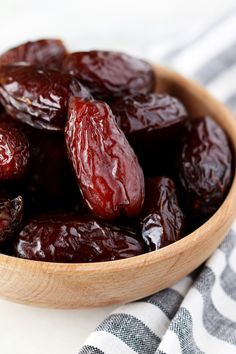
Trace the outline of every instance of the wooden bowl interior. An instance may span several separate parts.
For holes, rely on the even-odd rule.
[[[85,264],[64,264],[29,261],[8,256],[0,255],[0,296],[14,301],[33,305],[60,308],[76,308],[102,306],[130,301],[147,296],[169,286],[180,279],[200,265],[215,249],[223,239],[228,231],[236,215],[236,179],[234,175],[234,181],[225,201],[212,218],[190,235],[175,243],[158,251],[124,260],[109,262]],[[177,97],[184,102],[191,116],[210,115],[225,129],[231,141],[235,154],[236,148],[236,124],[233,116],[223,105],[213,98],[200,86],[165,68],[154,66],[158,80],[157,87],[157,92],[165,92]]]

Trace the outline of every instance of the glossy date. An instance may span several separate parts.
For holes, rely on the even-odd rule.
[[[118,217],[123,213],[129,216],[134,216],[138,214],[142,206],[144,198],[144,177],[136,156],[125,137],[122,131],[118,128],[113,115],[107,104],[101,101],[87,101],[74,98],[70,100],[69,113],[69,117],[65,131],[65,137],[69,156],[72,162],[79,186],[82,194],[89,208],[94,215],[106,219],[114,219]]]
[[[39,217],[31,220],[20,233],[15,242],[15,253],[17,257],[34,260],[71,263],[72,262],[97,262],[108,261],[127,258],[139,255],[145,251],[142,241],[138,241],[135,234],[132,230],[123,228],[117,226],[105,224],[95,220],[92,216],[78,216],[54,215],[52,216]]]
[[[154,89],[155,81],[155,77],[151,65],[144,61],[132,57],[122,53],[105,51],[97,51],[93,51],[72,53],[65,58],[62,68],[80,80],[82,84],[89,88],[91,92],[96,98],[105,99],[122,96],[126,94],[138,93],[146,93],[150,92]]]
[[[140,163],[144,171],[145,176],[154,176],[163,175],[175,178],[175,166],[177,146],[179,137],[182,133],[187,116],[187,112],[183,104],[177,98],[164,94],[151,93],[146,95],[142,94],[126,96],[116,100],[111,103],[111,107],[119,126],[125,134],[138,157]]]
[[[18,198],[10,199],[2,199],[1,197],[0,204],[0,243],[10,240],[19,227],[22,221],[23,215],[23,208],[24,210],[23,200],[21,196],[16,197]]]
[[[67,156],[65,143],[63,134],[59,134],[54,132],[37,129],[35,129],[28,125],[14,119],[3,111],[0,115],[0,128],[2,124],[9,132],[16,129],[26,136],[28,141],[30,160],[24,178],[15,182],[11,179],[7,179],[7,184],[4,182],[8,194],[12,191],[14,196],[19,194],[23,195],[24,199],[27,217],[33,213],[56,209],[57,210],[77,210],[80,212],[84,208],[74,175]]]
[[[150,178],[146,180],[146,195],[144,205],[142,211],[141,228],[142,226],[142,236],[150,251],[156,250],[177,241],[183,237],[185,222],[185,217],[179,205],[174,182],[170,178],[162,177],[156,177],[154,178]]]
[[[26,62],[30,64],[42,65],[51,68],[60,68],[63,60],[67,54],[66,48],[61,40],[55,39],[43,39],[35,41],[30,41],[22,44],[16,47],[12,48],[0,56],[0,65],[6,65],[13,64],[19,62]]]
[[[183,104],[177,99],[171,96],[161,94],[151,93],[146,95],[142,94],[127,96],[121,98],[113,102],[111,107],[119,126],[125,134],[135,145],[139,144],[146,145],[154,144],[160,141],[168,140],[178,135],[187,117],[187,113]]]
[[[187,128],[183,138],[182,145],[178,160],[179,180],[184,192],[184,199],[186,202],[186,208],[192,219],[195,220],[198,226],[209,218],[218,208],[223,201],[229,189],[232,179],[232,155],[228,140],[223,130],[214,120],[209,117],[202,117],[204,118],[194,119],[188,122]]]
[[[21,65],[9,65],[0,67],[0,101],[8,113],[13,117],[36,128],[51,130],[63,130],[65,125],[67,114],[69,97],[74,96],[85,98],[89,98],[90,94],[76,79],[66,74],[56,70],[52,70],[37,66]]]
[[[15,127],[7,122],[0,119],[0,181],[5,180],[19,179],[25,176],[28,169],[30,156],[29,149],[29,145],[28,140],[24,133],[19,130]]]

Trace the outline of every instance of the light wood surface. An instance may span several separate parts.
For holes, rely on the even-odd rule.
[[[211,219],[191,234],[179,241],[169,246],[155,252],[124,260],[100,263],[82,264],[62,264],[31,261],[0,255],[0,296],[13,301],[38,306],[60,308],[75,308],[104,306],[117,303],[122,303],[144,297],[163,289],[171,285],[195,269],[210,256],[226,235],[236,215],[236,177],[234,177],[233,184],[225,201]],[[213,117],[225,130],[230,138],[236,154],[236,123],[233,116],[226,107],[211,96],[200,86],[165,68],[154,66],[158,80],[157,92],[166,92],[180,98],[185,104],[191,115],[207,114]]]

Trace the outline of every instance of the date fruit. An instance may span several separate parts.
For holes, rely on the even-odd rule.
[[[181,135],[187,115],[185,107],[179,100],[174,97],[164,94],[151,93],[146,95],[142,94],[126,96],[113,101],[111,107],[119,126],[125,134],[138,157],[140,163],[146,176],[154,176],[163,175],[175,178],[175,168],[176,154],[179,136]]]
[[[16,232],[22,221],[23,215],[23,200],[21,196],[16,197],[18,198],[10,199],[0,199],[0,243],[10,240],[13,236],[15,232]]]
[[[198,226],[209,218],[216,211],[223,201],[229,189],[232,179],[232,155],[228,140],[224,132],[218,124],[214,120],[209,117],[202,117],[204,118],[194,119],[188,122],[186,132],[183,137],[182,147],[179,155],[178,162],[179,180],[184,192],[184,198],[187,202],[186,208],[191,216],[192,220],[196,220]]]
[[[11,49],[4,53],[0,57],[0,65],[6,65],[13,64],[19,62],[26,62],[30,64],[42,65],[51,68],[60,68],[62,64],[63,59],[66,57],[67,53],[66,49],[62,41],[57,39],[41,39],[43,40],[31,41],[27,42],[20,45]]]
[[[155,81],[155,76],[150,64],[142,60],[137,59],[123,53],[106,51],[93,51],[72,53],[65,58],[62,68],[80,80],[80,82],[90,89],[91,93],[97,98],[104,99],[121,96],[138,92],[141,93],[149,93],[154,89]]]
[[[168,95],[153,93],[148,94],[141,94],[126,96],[119,99],[113,102],[111,107],[118,124],[129,140],[136,145],[156,144],[157,142],[169,140],[178,135],[187,117],[187,113],[185,108],[181,102],[178,99]]]
[[[174,182],[170,178],[164,177],[156,177],[154,178],[150,178],[146,180],[146,195],[144,205],[142,211],[141,228],[142,226],[142,236],[150,251],[156,250],[166,246],[182,238],[185,224],[185,217],[179,205]]]
[[[70,96],[75,96],[83,98],[91,98],[89,92],[79,83],[77,79],[73,78],[69,75],[56,70],[48,69],[36,66],[22,65],[9,65],[0,67],[0,101],[8,113],[13,117],[36,128],[51,130],[63,130],[65,125],[68,108],[68,103]]]
[[[144,177],[136,156],[125,137],[122,131],[118,128],[113,115],[108,105],[101,101],[88,101],[75,98],[71,98],[69,106],[69,117],[65,131],[65,136],[69,158],[72,162],[79,186],[82,194],[90,210],[95,216],[107,219],[113,219],[117,218],[122,214],[133,216],[137,215],[141,209],[144,198]]]
[[[55,134],[55,132],[35,129],[14,119],[10,116],[2,112],[0,115],[0,128],[2,123],[11,131],[16,128],[22,132],[27,136],[29,142],[30,160],[28,170],[23,180],[11,181],[3,184],[7,188],[7,193],[14,192],[12,196],[23,195],[24,199],[27,217],[36,212],[42,212],[48,210],[69,210],[73,211],[75,206],[80,212],[82,207],[82,199],[77,186],[76,180],[67,156],[65,143],[63,134]],[[2,181],[1,188],[2,190]]]
[[[5,180],[18,179],[24,177],[28,169],[30,156],[28,139],[26,137],[21,131],[16,128],[5,122],[0,120],[0,180]]]
[[[92,216],[85,215],[76,217],[65,215],[53,215],[51,216],[39,217],[31,220],[20,233],[15,242],[15,253],[17,257],[34,260],[57,262],[95,262],[108,261],[127,258],[139,255],[144,252],[144,247],[142,241],[138,241],[135,237],[135,233],[131,230],[112,225],[104,224],[95,220]]]

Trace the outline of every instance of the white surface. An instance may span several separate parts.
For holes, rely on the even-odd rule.
[[[158,62],[158,50],[156,44],[160,42],[160,53],[170,36],[175,36],[177,42],[180,33],[186,35],[209,23],[215,18],[225,12],[233,5],[235,0],[194,0],[125,0],[113,1],[105,0],[93,1],[69,0],[65,1],[53,0],[28,1],[6,0],[0,0],[0,50],[4,50],[20,42],[39,37],[63,37],[71,49],[106,48],[125,50],[143,57],[147,56]],[[10,303],[0,299],[0,354],[76,354],[86,337],[112,308],[78,311],[55,310],[39,309]]]
[[[0,299],[0,354],[62,354],[77,353],[82,342],[86,337],[99,323],[104,317],[107,312],[112,310],[112,308],[91,310],[53,310],[37,308],[11,303]]]

